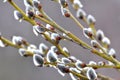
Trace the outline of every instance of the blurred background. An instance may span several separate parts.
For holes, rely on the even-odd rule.
[[[69,76],[67,75],[64,77],[61,76],[55,69],[51,68],[39,68],[35,67],[32,61],[32,58],[25,58],[20,56],[17,49],[10,47],[6,47],[8,48],[0,48],[0,79],[3,80],[57,80],[71,80]],[[119,44],[120,39],[119,34],[120,36],[120,0],[81,0],[84,6],[83,9],[87,12],[85,13],[93,15],[96,19],[97,20],[96,25],[96,29],[100,29],[104,31],[105,35],[109,38],[110,38],[111,42],[112,42],[111,47],[115,48],[115,49],[117,53],[117,59],[120,60],[120,42]],[[13,13],[14,9],[12,6],[7,3],[4,4],[2,1],[4,0],[0,0],[0,31],[4,37],[10,39],[12,35],[21,36],[28,40],[28,42],[29,42],[38,46],[41,42],[45,43],[46,45],[50,46],[50,44],[44,40],[41,36],[37,37],[33,34],[32,30],[32,26],[28,22],[22,21],[24,22],[20,23],[14,19]],[[49,0],[41,0],[43,7],[47,14],[55,20],[59,25],[64,26],[64,28],[70,31],[76,35],[80,38],[88,43],[91,41],[87,39],[83,36],[82,31],[81,29],[77,27],[77,26],[71,19],[65,18],[62,16],[61,15],[60,6],[56,3],[53,2]],[[96,61],[96,62],[99,61],[103,60],[103,59],[95,55],[92,55],[89,51],[85,50],[79,46],[73,43],[65,41],[63,41],[62,40],[61,45],[67,47],[71,53],[71,55],[75,56],[79,59],[87,63],[91,60]],[[109,76],[115,79],[116,80],[120,80],[120,72],[117,71],[112,69],[98,69],[97,71],[102,74]],[[24,10],[25,8],[23,4],[23,0],[13,0]],[[88,27],[85,23],[79,20],[85,27]],[[70,7],[71,10],[74,15],[75,15],[75,11]]]

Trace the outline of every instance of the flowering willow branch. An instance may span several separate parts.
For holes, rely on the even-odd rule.
[[[23,48],[25,48],[19,45],[13,44],[13,42],[11,42],[11,41],[7,39],[2,36],[1,36],[0,40],[5,43],[8,45],[6,46],[9,46],[20,49]],[[116,68],[120,69],[120,67],[113,66],[107,65],[91,65],[87,64],[86,67],[92,67],[97,69],[100,68]],[[33,56],[34,54],[34,53],[28,50],[27,50],[25,54],[23,55],[26,56]],[[57,65],[57,63],[52,63],[46,62],[43,64],[48,65],[50,64],[51,65]],[[83,76],[79,74],[75,74],[77,73],[71,71],[71,73],[72,73],[78,76],[79,77],[83,77]],[[71,64],[66,64],[66,66],[75,66],[75,64],[73,63],[69,63]],[[107,80],[111,80],[108,78],[104,76],[101,77],[104,78],[105,78],[105,80],[107,79],[106,78],[108,79]],[[100,76],[102,75],[100,73],[99,76],[101,78]]]
[[[111,80],[111,78],[107,77],[97,73],[95,70],[95,69],[104,68],[109,68],[120,69],[120,63],[116,58],[115,53],[116,53],[114,49],[109,47],[111,42],[110,41],[104,34],[102,30],[96,30],[95,27],[95,22],[96,22],[95,18],[91,15],[87,15],[83,9],[82,8],[83,6],[79,0],[70,0],[74,9],[75,9],[77,18],[76,19],[70,11],[68,7],[69,7],[67,0],[50,0],[59,3],[61,10],[62,15],[67,18],[71,18],[82,30],[83,31],[83,35],[91,41],[91,45],[88,44],[81,39],[76,36],[69,31],[65,30],[64,28],[59,25],[47,15],[43,9],[41,4],[39,0],[24,0],[24,4],[26,9],[26,12],[25,12],[19,7],[17,5],[13,0],[5,0],[2,2],[8,2],[15,8],[14,15],[15,19],[20,21],[24,20],[30,23],[33,27],[33,31],[36,36],[40,35],[47,41],[53,45],[50,48],[46,45],[43,43],[42,42],[39,46],[39,50],[36,46],[29,43],[23,38],[19,36],[13,36],[11,41],[5,38],[1,35],[0,38],[0,46],[3,47],[11,46],[18,49],[18,53],[19,52],[21,56],[27,57],[30,56],[33,58],[33,62],[35,66],[40,67],[44,67],[49,66],[47,67],[52,67],[58,70],[58,71],[63,77],[65,74],[69,74],[72,79],[73,80],[99,80],[97,79],[106,80]],[[91,51],[91,53],[95,54],[103,58],[108,61],[108,63],[106,62],[101,61],[97,63],[93,61],[90,61],[88,64],[80,60],[73,56],[71,56],[71,54],[67,48],[60,45],[60,41],[62,40],[67,40],[77,44],[86,49],[90,51]],[[77,19],[78,18],[83,20],[89,27],[87,28],[84,27]],[[40,21],[45,22],[46,26],[40,23]],[[36,21],[37,18],[39,21]],[[62,55],[62,57],[58,56],[61,55]],[[61,32],[57,32],[57,30],[59,31]]]

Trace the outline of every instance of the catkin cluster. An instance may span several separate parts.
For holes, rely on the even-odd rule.
[[[110,39],[106,36],[102,30],[96,30],[95,26],[96,20],[92,15],[87,15],[85,11],[82,8],[83,6],[80,0],[50,0],[57,3],[60,5],[61,13],[64,17],[72,19],[82,30],[83,31],[83,35],[90,40],[90,45],[80,39],[69,31],[65,30],[64,28],[59,25],[46,14],[43,9],[42,6],[41,2],[38,0],[23,0],[25,7],[25,11],[18,7],[16,3],[14,3],[14,0],[3,0],[3,2],[8,2],[15,8],[14,13],[14,18],[20,22],[24,20],[32,24],[33,32],[37,37],[41,36],[47,41],[52,44],[52,46],[48,46],[44,43],[40,43],[37,48],[37,46],[33,44],[30,44],[27,40],[20,36],[14,36],[13,35],[12,40],[9,40],[0,35],[0,47],[4,47],[11,46],[17,48],[20,55],[24,57],[32,57],[34,65],[37,67],[52,67],[56,69],[62,76],[65,76],[65,74],[69,74],[72,80],[111,80],[109,77],[103,76],[97,72],[96,73],[96,69],[103,68],[111,68],[120,69],[120,63],[116,58],[116,51],[109,45],[111,44]],[[101,61],[97,62],[93,61],[89,61],[89,63],[85,63],[85,62],[78,59],[74,56],[72,56],[72,53],[65,47],[61,47],[60,42],[60,41],[65,40],[72,42],[76,45],[79,45],[85,49],[90,51],[95,54],[107,60],[107,62]],[[69,9],[69,5],[70,1],[73,7],[73,8],[76,12],[76,17],[73,16]],[[88,26],[89,27],[84,27],[77,19],[77,18],[83,20]],[[45,23],[45,25],[41,23],[41,21]]]

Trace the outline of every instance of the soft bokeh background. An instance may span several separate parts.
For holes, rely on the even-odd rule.
[[[63,77],[54,69],[52,68],[40,68],[34,67],[32,60],[32,58],[27,58],[21,57],[18,53],[17,49],[10,47],[6,47],[8,48],[0,48],[0,79],[3,80],[57,80],[71,80],[69,76]],[[97,21],[96,26],[97,29],[102,29],[105,33],[111,40],[112,44],[111,43],[111,47],[115,48],[117,53],[117,59],[120,60],[120,42],[119,44],[120,38],[119,36],[120,32],[120,0],[81,0],[84,6],[84,10],[89,14],[93,14]],[[5,35],[9,40],[11,36],[14,35],[22,36],[27,39],[30,43],[35,44],[36,44],[38,47],[39,43],[44,42],[48,45],[50,45],[49,43],[45,41],[42,37],[37,37],[33,34],[32,30],[32,26],[28,23],[24,21],[21,23],[20,23],[14,19],[13,12],[14,8],[7,3],[3,4],[2,1],[4,0],[0,0],[0,31],[4,37]],[[61,16],[60,8],[58,4],[50,1],[51,0],[41,0],[41,2],[43,5],[43,7],[45,10],[55,21],[66,29],[69,30],[79,37],[83,40],[89,43],[89,39],[88,41],[82,34],[82,30],[77,27],[77,26],[72,20],[64,18],[65,17]],[[89,51],[85,50],[78,46],[70,42],[64,42],[63,41],[61,42],[62,46],[66,46],[70,51],[73,56],[75,56],[81,60],[85,62],[89,62],[91,60],[98,61],[103,60],[95,55],[91,55]],[[120,72],[115,71],[117,70],[107,69],[100,69],[97,71],[108,76],[110,76],[116,80],[120,80]],[[23,0],[13,0],[23,9],[25,8],[23,4]],[[71,7],[72,12],[75,14],[75,12]],[[87,27],[83,22],[81,21],[84,26]]]

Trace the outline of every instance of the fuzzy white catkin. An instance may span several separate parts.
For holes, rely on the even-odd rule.
[[[96,65],[98,64],[94,61],[89,61],[89,65]]]
[[[98,48],[100,44],[95,40],[91,40],[91,45],[96,48]]]
[[[97,40],[101,41],[105,36],[104,37],[104,32],[101,30],[97,30],[96,35]]]
[[[68,66],[65,66],[65,64],[57,64],[57,68],[59,73],[63,76],[66,74],[64,73],[68,73]]]
[[[54,27],[49,24],[46,24],[46,28],[49,30],[52,30],[53,32],[54,28]]]
[[[73,7],[76,8],[82,8],[83,6],[81,2],[79,1],[81,0],[74,0],[73,3]]]
[[[64,14],[68,12],[69,11],[65,8],[61,7],[61,12],[64,17],[66,15]]]
[[[44,52],[48,51],[48,46],[43,43],[40,43],[39,48],[40,51],[44,53]]]
[[[104,66],[105,64],[105,62],[101,61],[100,62],[99,60],[98,65]]]
[[[27,47],[27,51],[31,51],[32,52],[37,49],[36,45],[32,44],[31,44]]]
[[[56,33],[52,33],[51,36],[51,40],[56,42],[60,40],[57,40],[58,37],[59,39],[60,35]]]
[[[42,33],[45,32],[45,29],[42,27],[38,25],[34,25],[33,27],[33,31],[36,36],[37,36]]]
[[[35,54],[38,54],[42,56],[42,57],[46,56],[38,49],[33,49],[33,51],[31,51]]]
[[[34,27],[33,25],[33,32],[37,37],[39,35],[35,28]]]
[[[57,51],[58,53],[58,50],[56,46],[51,46],[50,50],[56,53]]]
[[[34,65],[38,67],[42,67],[43,66],[44,60],[42,56],[38,54],[34,54],[33,57],[33,61]]]
[[[27,50],[33,49],[37,49],[36,45],[32,44],[30,44],[27,48]]]
[[[77,58],[73,56],[70,56],[69,59],[73,62],[77,62]]]
[[[28,12],[35,12],[34,8],[31,6],[27,6],[25,9],[26,14],[28,17]]]
[[[5,45],[0,39],[0,47],[5,47]]]
[[[48,36],[49,38],[51,34],[51,33],[52,32],[45,31],[44,34]]]
[[[93,80],[97,79],[97,75],[94,69],[92,68],[88,68],[88,71],[87,69],[86,75],[89,80]]]
[[[110,45],[111,43],[109,38],[105,37],[102,39],[102,42],[106,45]]]
[[[81,64],[84,63],[82,61],[78,60],[77,61],[75,64],[76,67],[80,70],[82,70]]]
[[[18,51],[21,56],[25,56],[26,54],[26,50],[24,48],[20,48]]]
[[[75,68],[71,67],[69,70],[77,73],[81,73],[81,71]],[[71,73],[69,73],[70,76],[72,80],[77,80],[77,76],[75,76]]]
[[[4,3],[8,1],[9,0],[3,0]]]
[[[86,15],[85,11],[84,10],[80,8],[81,9],[78,9],[76,13],[76,17],[81,19],[85,17]]]
[[[116,51],[112,48],[111,48],[108,53],[110,56],[111,54],[111,56],[116,54]]]
[[[65,47],[63,47],[63,51],[67,54],[70,55],[70,54],[69,50]]]
[[[18,19],[20,23],[21,22],[23,18],[23,16],[19,11],[15,10],[14,10],[14,17],[17,21]]]
[[[93,32],[92,28],[84,28],[83,31],[83,33],[86,38],[91,38],[89,37],[93,36]],[[90,34],[91,34],[91,35],[90,36]]]
[[[35,10],[39,10],[38,7],[39,9],[40,1],[36,0],[32,0],[33,5]]]
[[[57,62],[58,61],[58,57],[56,53],[53,51],[49,50],[46,57],[48,62]]]
[[[67,0],[59,0],[59,2],[60,6],[64,8],[67,7]]]
[[[77,78],[75,78],[75,76],[71,73],[69,73],[70,76],[72,80],[77,80]]]
[[[30,0],[22,0],[24,1],[24,5],[27,7],[32,5],[31,4]]]
[[[88,15],[87,19],[87,23],[90,25],[95,23],[96,21],[96,20],[92,15]]]
[[[81,71],[76,68],[75,68],[72,67],[68,70],[73,71],[77,73],[81,73]]]
[[[71,62],[68,58],[63,57],[61,60],[62,63],[67,64]]]
[[[19,36],[13,36],[12,39],[13,44],[18,44],[16,45],[21,44],[22,44],[22,42],[23,38]]]

